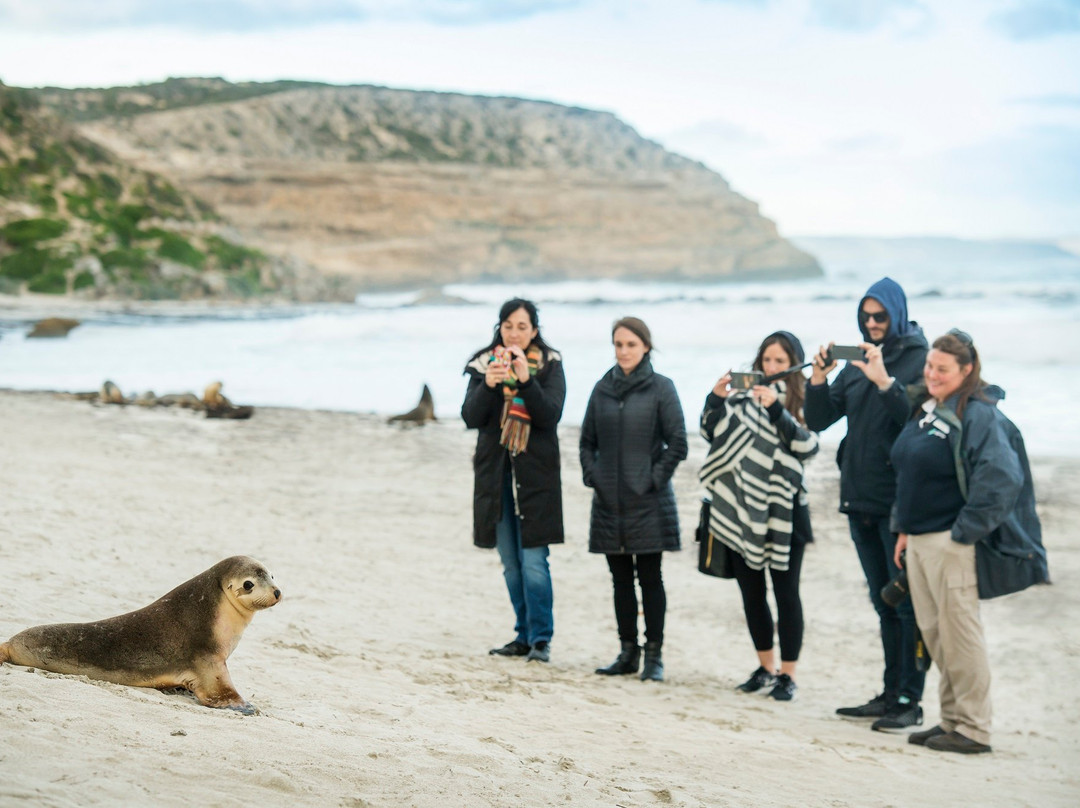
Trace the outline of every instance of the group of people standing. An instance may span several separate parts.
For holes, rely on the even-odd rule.
[[[916,659],[916,643],[924,643],[940,672],[941,720],[934,728],[909,734],[909,741],[938,751],[990,752],[989,672],[977,601],[1049,581],[1030,473],[1020,433],[994,406],[1005,393],[981,380],[979,357],[970,337],[954,329],[929,346],[919,326],[908,318],[904,290],[887,277],[870,288],[857,307],[863,359],[849,361],[831,383],[832,346],[822,346],[809,362],[796,335],[778,330],[764,338],[753,361],[757,384],[734,386],[731,372],[719,378],[706,398],[699,425],[709,448],[699,476],[709,496],[708,531],[729,552],[759,666],[736,690],[788,702],[796,695],[796,668],[804,634],[799,582],[804,549],[813,540],[803,465],[819,451],[817,432],[846,417],[848,434],[840,444],[841,502],[880,624],[885,666],[883,692],[863,704],[836,710],[842,716],[871,719],[874,730],[901,730],[922,724],[924,673]],[[684,415],[673,382],[652,368],[652,333],[639,318],[624,317],[611,326],[615,363],[595,384],[582,423],[579,451],[583,483],[593,489],[588,549],[605,555],[611,576],[620,651],[613,662],[596,670],[601,675],[639,675],[642,680],[662,681],[666,598],[662,576],[662,553],[681,548],[672,476],[688,451]],[[515,617],[515,638],[489,653],[549,662],[554,628],[548,547],[564,541],[558,428],[566,391],[561,355],[543,340],[534,303],[516,298],[503,304],[491,343],[471,356],[462,417],[478,433],[474,464],[474,544],[498,549]],[[880,590],[900,575],[905,559],[911,598],[891,606]],[[767,601],[767,569],[776,603],[776,622]],[[639,585],[645,646],[638,641]]]

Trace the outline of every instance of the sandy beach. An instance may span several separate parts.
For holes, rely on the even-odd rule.
[[[0,664],[0,806],[300,804],[318,806],[886,806],[1074,806],[1080,803],[1080,705],[1071,690],[1080,661],[1080,598],[1074,525],[1080,516],[1080,459],[1033,460],[1053,584],[983,604],[993,675],[994,753],[970,758],[930,751],[833,715],[836,707],[870,698],[882,687],[877,623],[836,497],[838,474],[828,445],[809,468],[815,541],[806,554],[802,586],[807,627],[795,702],[782,703],[732,690],[757,666],[735,584],[699,575],[692,533],[700,490],[695,476],[706,446],[692,435],[690,458],[676,473],[685,548],[663,562],[669,602],[664,684],[594,676],[618,651],[607,566],[587,549],[589,493],[580,483],[576,428],[562,430],[566,544],[552,549],[556,628],[550,665],[492,657],[486,651],[513,638],[512,616],[496,553],[471,546],[471,453],[475,438],[457,418],[414,428],[388,425],[379,417],[317,411],[261,409],[247,422],[214,421],[189,411],[94,405],[45,393],[0,393],[0,639],[34,624],[96,620],[140,608],[228,555],[250,554],[272,570],[285,596],[280,604],[256,615],[228,665],[238,689],[260,710],[254,717],[200,706],[189,697]],[[937,722],[936,670],[927,679],[927,727]]]

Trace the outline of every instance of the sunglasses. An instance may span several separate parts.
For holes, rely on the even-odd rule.
[[[872,313],[864,310],[860,310],[859,315],[859,321],[864,324],[868,322],[872,319],[875,323],[883,324],[889,321],[889,315],[887,311],[874,312]]]

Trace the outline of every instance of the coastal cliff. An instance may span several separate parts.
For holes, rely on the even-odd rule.
[[[344,87],[295,82],[233,84],[219,79],[173,79],[156,85],[100,90],[37,89],[40,103],[71,123],[80,135],[142,170],[165,178],[203,202],[264,253],[315,267],[344,293],[366,289],[425,286],[481,280],[617,278],[711,281],[804,277],[822,274],[815,259],[786,241],[753,202],[734,192],[720,175],[643,138],[612,114],[537,101],[357,86]]]
[[[775,224],[760,215],[757,204],[732,191],[723,177],[642,137],[612,114],[535,101],[365,87],[273,85],[244,85],[205,80],[188,88],[199,93],[197,104],[176,85],[168,100],[143,87],[143,113],[133,91],[104,118],[105,106],[83,96],[81,132],[137,164],[176,179],[273,252],[290,253],[361,288],[432,284],[483,279],[616,277],[712,280],[820,275],[816,260],[779,237]]]

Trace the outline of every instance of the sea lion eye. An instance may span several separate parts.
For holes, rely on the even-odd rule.
[[[246,591],[250,592],[254,587],[253,581],[248,580],[244,582],[243,587]]]

